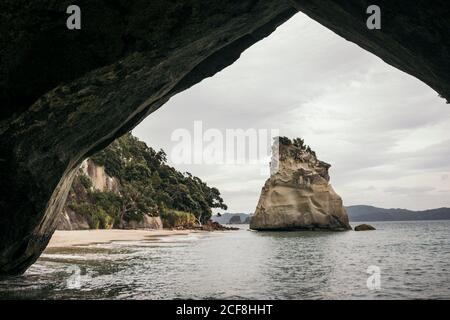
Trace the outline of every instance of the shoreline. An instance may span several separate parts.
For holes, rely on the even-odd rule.
[[[142,241],[154,238],[177,235],[188,235],[194,233],[205,233],[209,231],[189,230],[176,230],[164,229],[158,230],[132,229],[128,230],[118,229],[98,229],[94,230],[56,230],[46,248],[72,247],[79,246],[83,246],[100,243],[108,243],[116,241]]]

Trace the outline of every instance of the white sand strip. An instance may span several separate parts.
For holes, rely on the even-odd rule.
[[[64,247],[69,247],[83,245],[87,245],[95,243],[108,243],[114,241],[141,241],[153,237],[161,237],[175,235],[186,235],[199,231],[181,230],[123,230],[113,229],[111,230],[86,230],[64,231],[56,231],[51,239],[47,248]]]

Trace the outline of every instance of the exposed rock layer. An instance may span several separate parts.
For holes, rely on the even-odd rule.
[[[81,168],[82,172],[89,178],[92,183],[93,188],[99,191],[106,191],[115,193],[119,193],[119,183],[118,179],[114,177],[110,177],[105,171],[104,166],[100,166],[95,164],[91,159],[87,159],[82,163]]]
[[[58,219],[57,228],[55,229],[60,230],[87,230],[91,229],[87,218],[77,213],[70,208],[66,207],[65,206],[61,214]]]
[[[294,6],[347,39],[376,54],[389,63],[421,79],[449,99],[449,1],[378,1],[383,13],[382,31],[368,31],[365,26],[367,1],[247,0],[208,0],[158,1],[134,0],[96,1],[80,0],[76,2],[82,9],[82,31],[69,31],[65,28],[66,8],[72,1],[52,1],[2,0],[0,4],[0,186],[0,274],[19,274],[34,262],[45,247],[54,230],[56,217],[63,207],[75,170],[84,158],[105,147],[167,101],[171,96],[216,73],[236,60],[241,52],[268,34],[295,13]]]
[[[264,185],[255,213],[250,219],[250,228],[256,230],[332,230],[341,231],[351,229],[346,212],[340,197],[333,189],[329,183],[329,176],[328,171],[330,165],[317,159],[314,152],[305,149],[294,145],[290,142],[274,143],[271,165],[271,175]]]

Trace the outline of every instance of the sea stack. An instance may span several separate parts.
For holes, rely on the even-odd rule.
[[[328,171],[331,165],[317,159],[315,152],[310,147],[305,145],[303,140],[298,138],[292,141],[284,136],[275,139],[272,149],[272,157],[270,167],[271,175],[262,189],[259,201],[254,214],[250,220],[250,228],[254,230],[328,230],[339,231],[352,230],[341,198],[333,189],[329,182],[330,178]]]

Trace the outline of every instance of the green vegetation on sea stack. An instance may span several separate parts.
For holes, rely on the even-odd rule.
[[[72,210],[88,219],[91,228],[121,228],[124,223],[132,220],[141,221],[145,215],[152,216],[160,216],[165,227],[175,227],[181,225],[192,225],[198,222],[204,223],[209,220],[212,214],[211,208],[218,208],[227,209],[218,189],[209,186],[200,179],[187,172],[183,174],[167,164],[166,153],[162,150],[156,151],[129,133],[115,141],[107,148],[90,158],[96,165],[104,167],[106,174],[117,179],[119,184],[119,191],[115,193],[110,191],[102,192],[92,188],[91,180],[80,170],[73,183],[67,206]]]

